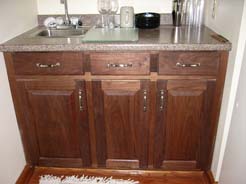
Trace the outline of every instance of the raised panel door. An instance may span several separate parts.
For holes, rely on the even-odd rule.
[[[97,144],[97,154],[99,166],[110,168],[143,168],[147,167],[148,137],[148,126],[149,96],[149,81],[134,80],[128,81],[106,81],[93,81],[93,97],[95,121]]]
[[[71,166],[76,167],[89,166],[90,162],[89,149],[90,151],[89,142],[88,127],[87,112],[84,82],[80,81],[50,81],[46,82],[38,81],[18,82],[21,99],[26,118],[26,122],[30,128],[24,131],[29,131],[30,139],[29,139],[34,154],[32,156],[37,165],[54,166]]]
[[[158,90],[160,94],[158,104],[157,121],[155,148],[155,167],[158,167],[169,170],[175,169],[176,170],[190,170],[199,169],[203,167],[206,161],[204,161],[204,157],[206,157],[207,148],[206,141],[207,128],[210,127],[210,118],[211,114],[210,111],[212,103],[212,99],[214,88],[214,82],[195,80],[170,80],[168,81],[158,81]]]

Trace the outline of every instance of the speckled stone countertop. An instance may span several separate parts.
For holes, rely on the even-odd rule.
[[[43,28],[37,27],[10,40],[0,45],[0,51],[5,52],[13,52],[46,51],[125,51],[129,51],[151,50],[149,51],[171,50],[190,51],[195,50],[204,51],[223,50],[227,51],[231,49],[231,43],[228,41],[220,37],[214,32],[210,29],[204,26],[199,30],[195,28],[189,28],[185,26],[178,28],[168,25],[163,25],[159,27],[161,28],[146,30],[139,30],[139,40],[135,42],[110,42],[86,43],[82,42],[81,38],[77,37],[65,38],[58,38],[34,37],[34,33]]]

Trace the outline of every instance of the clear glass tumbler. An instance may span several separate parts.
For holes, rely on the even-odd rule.
[[[110,28],[115,28],[116,27],[115,20],[115,16],[119,8],[119,4],[118,0],[110,0],[110,15],[112,19],[111,18],[110,25],[109,24]]]
[[[186,25],[191,25],[197,27],[201,27],[199,26],[203,25],[204,20],[204,16],[205,0],[186,0],[185,4],[186,8]]]
[[[108,16],[106,16],[110,13],[111,7],[110,0],[98,0],[97,3],[98,10],[101,15],[101,23],[100,27],[104,28],[108,28],[109,25],[108,20]]]
[[[193,25],[194,23],[194,18],[195,10],[194,12],[195,6],[195,0],[187,0],[185,4],[186,8],[185,14],[186,12],[186,16],[185,21],[186,19],[186,25]]]

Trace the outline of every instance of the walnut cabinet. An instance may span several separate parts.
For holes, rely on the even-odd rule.
[[[30,165],[47,166],[93,168],[130,169],[159,170],[209,170],[211,162],[218,121],[227,62],[227,52],[212,51],[208,52],[179,52],[175,51],[147,52],[129,52],[120,53],[116,52],[47,52],[5,53],[5,57],[17,118],[27,161]]]

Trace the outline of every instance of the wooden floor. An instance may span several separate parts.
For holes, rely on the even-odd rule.
[[[39,177],[43,175],[49,174],[57,176],[68,176],[75,175],[82,176],[80,175],[97,176],[104,176],[108,177],[113,176],[113,178],[130,179],[137,181],[141,184],[212,184],[211,180],[208,174],[199,171],[191,172],[186,172],[164,171],[158,171],[160,172],[152,171],[139,171],[135,170],[130,172],[125,170],[106,170],[100,169],[102,170],[88,169],[76,169],[58,168],[38,167],[32,168],[27,166],[16,183],[19,184],[39,184]]]

